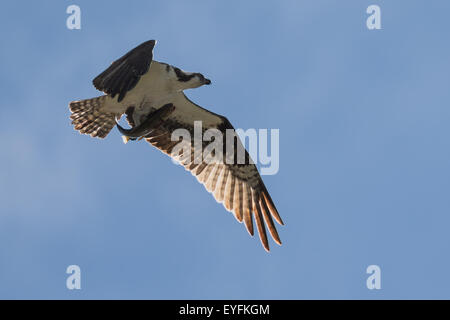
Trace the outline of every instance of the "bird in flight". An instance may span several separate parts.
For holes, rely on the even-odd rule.
[[[201,121],[204,129],[217,129],[226,136],[225,132],[234,129],[228,119],[198,106],[186,97],[184,90],[208,85],[212,82],[199,73],[187,72],[171,65],[153,60],[153,51],[156,41],[150,40],[139,45],[114,62],[104,71],[93,80],[93,86],[106,94],[94,98],[70,102],[71,119],[75,129],[81,133],[104,139],[115,125],[125,136],[124,143],[130,139],[143,138],[152,145],[178,161],[184,151],[176,155],[172,152],[179,141],[173,141],[171,137],[174,130],[181,128],[194,133],[194,122]],[[240,223],[244,223],[248,232],[253,236],[254,232],[253,220],[255,221],[261,241],[265,249],[269,252],[266,225],[275,243],[282,245],[273,220],[274,218],[280,225],[284,224],[268,192],[256,167],[246,149],[244,163],[237,161],[219,161],[213,162],[200,159],[195,154],[195,142],[193,137],[189,144],[189,155],[180,163],[197,178],[214,197],[218,203],[222,203],[227,210],[231,212]],[[123,114],[132,129],[124,129],[116,122]],[[235,135],[233,145],[241,144],[240,138]],[[224,140],[223,147],[227,146]]]

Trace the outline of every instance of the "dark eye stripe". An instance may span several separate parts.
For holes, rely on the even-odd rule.
[[[175,67],[174,70],[179,81],[186,82],[190,80],[191,79],[197,75],[195,73],[187,75],[188,74],[184,73],[181,69]]]

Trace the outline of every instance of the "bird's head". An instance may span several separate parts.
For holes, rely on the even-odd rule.
[[[180,69],[175,67],[173,70],[175,74],[176,78],[177,81],[182,89],[182,90],[191,88],[195,88],[199,87],[203,85],[207,85],[211,84],[211,81],[203,76],[201,73],[186,72]]]
[[[211,80],[206,78],[200,73],[195,73],[194,82],[196,82],[198,84],[197,87],[204,85],[209,85],[211,84]]]

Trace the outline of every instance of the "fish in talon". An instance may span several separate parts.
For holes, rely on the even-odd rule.
[[[122,139],[125,144],[130,140],[134,141],[136,139],[140,140],[149,134],[153,130],[158,128],[168,117],[175,109],[175,107],[171,102],[154,111],[149,114],[146,120],[139,125],[130,129],[126,129],[121,126],[116,119],[117,128],[123,135]]]

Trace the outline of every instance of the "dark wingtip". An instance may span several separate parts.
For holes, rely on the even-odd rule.
[[[147,46],[152,48],[152,50],[157,43],[157,40],[151,39],[153,40],[149,40],[144,42],[137,47],[145,47],[143,46],[147,47]]]

